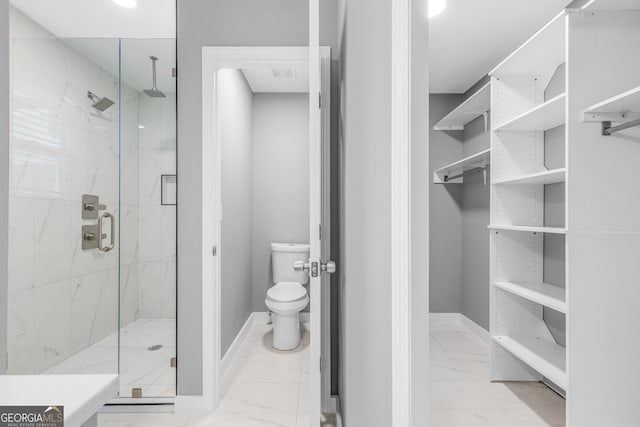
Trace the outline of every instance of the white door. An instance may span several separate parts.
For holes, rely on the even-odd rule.
[[[322,84],[319,39],[319,0],[309,0],[310,15],[309,26],[310,30],[309,41],[309,134],[310,214],[310,258],[309,262],[310,278],[310,389],[310,427],[320,427],[321,397],[322,317],[322,290],[323,282],[329,281],[322,278],[333,270],[333,264],[323,258],[323,239],[326,246],[329,235],[322,230],[323,224],[323,139],[328,145],[328,138],[323,138],[322,132],[323,112],[321,101]]]

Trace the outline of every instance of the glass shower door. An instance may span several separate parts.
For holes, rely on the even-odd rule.
[[[120,398],[140,399],[152,398],[156,401],[175,396],[176,374],[176,100],[176,82],[173,72],[176,62],[175,39],[122,39],[121,44],[121,138],[120,264]]]

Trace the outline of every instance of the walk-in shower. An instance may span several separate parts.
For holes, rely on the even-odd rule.
[[[11,164],[9,261],[8,370],[9,374],[75,374],[120,373],[120,401],[146,403],[150,397],[155,403],[168,401],[175,395],[176,373],[176,206],[161,197],[173,193],[164,188],[166,182],[176,182],[176,80],[171,74],[176,62],[175,39],[94,39],[57,37],[25,12],[11,6]],[[161,58],[152,62],[157,68],[152,90],[163,95],[149,98],[149,56]]]

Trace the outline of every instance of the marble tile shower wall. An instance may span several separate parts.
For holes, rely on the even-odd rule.
[[[118,101],[118,80],[14,9],[11,16],[11,165],[9,261],[9,373],[40,373],[115,331],[118,326],[118,252],[81,251],[81,196],[86,193],[98,195],[111,212],[121,219],[122,235],[138,236],[138,92],[125,87],[122,92],[123,208],[118,210],[118,109],[115,105],[100,115],[92,106],[86,95],[88,90]],[[121,245],[122,279],[122,317],[125,323],[136,319],[138,307],[137,238],[123,240]]]
[[[176,318],[176,206],[161,205],[161,175],[174,175],[176,170],[176,95],[168,93],[166,98],[152,98],[141,94],[139,99],[140,111],[139,156],[140,160],[139,173],[139,202],[140,206],[139,239],[139,318]]]

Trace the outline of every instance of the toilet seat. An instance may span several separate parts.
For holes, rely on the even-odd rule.
[[[267,290],[267,298],[275,302],[287,303],[288,302],[294,302],[303,299],[307,296],[307,291],[299,282],[279,282]]]

